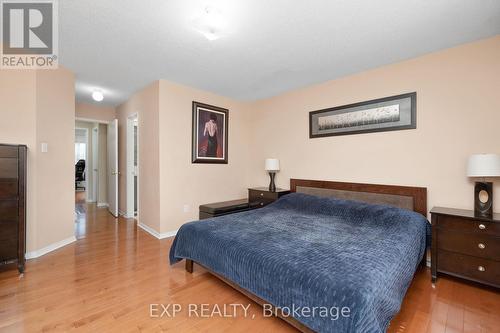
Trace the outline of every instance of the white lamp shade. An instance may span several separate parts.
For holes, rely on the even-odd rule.
[[[467,174],[470,177],[500,177],[500,155],[494,154],[476,154],[470,156],[468,161]]]
[[[265,170],[268,171],[279,171],[280,169],[279,161],[280,160],[276,159],[269,158],[265,160]]]

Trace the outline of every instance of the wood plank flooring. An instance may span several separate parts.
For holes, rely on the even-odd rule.
[[[104,209],[98,209],[92,204],[86,204],[80,196],[77,203],[75,231],[77,242],[39,258],[27,261],[25,276],[19,277],[16,270],[7,270],[0,272],[0,332],[64,332],[76,330],[86,332],[296,332],[293,328],[278,318],[263,318],[261,308],[196,265],[194,274],[185,273],[183,262],[173,266],[168,265],[168,252],[172,239],[158,240],[138,228],[133,219],[114,218]],[[391,323],[389,332],[500,332],[500,292],[480,287],[445,277],[440,278],[434,288],[431,283],[428,269],[419,269],[407,294],[400,312]],[[188,318],[187,311],[183,311],[174,318],[150,318],[150,303],[180,303],[186,308],[188,303],[204,304],[250,304],[249,317],[244,318],[241,310],[236,318]]]

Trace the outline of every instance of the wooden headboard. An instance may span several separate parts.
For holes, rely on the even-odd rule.
[[[412,210],[421,214],[426,217],[427,215],[427,189],[422,187],[368,184],[330,181],[316,180],[290,179],[290,188],[291,192],[300,192],[314,194],[319,193],[323,193],[327,196],[340,196],[343,198],[369,202],[382,203],[389,201],[393,201],[393,203],[387,203],[395,206]]]

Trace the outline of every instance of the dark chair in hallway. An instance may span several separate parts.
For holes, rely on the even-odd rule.
[[[80,186],[79,188],[78,183],[84,181],[85,181],[85,160],[81,159],[75,165],[75,189],[77,190],[80,188],[85,190],[85,187]]]

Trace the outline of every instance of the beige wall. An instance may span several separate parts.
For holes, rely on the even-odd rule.
[[[290,177],[390,184],[427,186],[429,208],[436,205],[464,208],[472,208],[473,181],[465,176],[466,159],[471,153],[486,152],[500,153],[500,132],[497,128],[500,123],[500,100],[497,95],[500,84],[500,37],[469,44],[295,91],[272,98],[251,103],[240,102],[163,80],[156,82],[138,93],[118,108],[120,147],[120,211],[126,211],[126,118],[133,113],[139,113],[139,220],[161,234],[167,234],[178,229],[184,222],[197,219],[199,204],[245,197],[247,187],[268,185],[268,177],[264,169],[264,158],[276,157],[281,160],[282,169],[277,178],[278,185],[288,189]],[[410,130],[312,139],[308,138],[308,112],[315,110],[394,95],[413,91],[417,92],[417,130]],[[191,164],[192,100],[229,108],[229,165]],[[500,196],[496,196],[495,205],[500,208]],[[500,190],[498,181],[494,189]]]
[[[110,122],[116,118],[116,111],[114,107],[101,106],[92,104],[84,103],[76,103],[75,110],[75,114],[76,118],[91,120],[96,120],[106,122]]]
[[[138,113],[139,135],[139,175],[138,208],[139,206],[138,218],[139,222],[159,232],[160,228],[160,161],[159,156],[160,152],[159,145],[159,82],[157,81],[135,94],[126,102],[117,108],[117,116],[119,123],[118,129],[119,141],[119,210],[126,213],[126,180],[127,176],[126,163],[126,145],[127,139],[126,134],[127,122],[127,118],[134,113]]]
[[[36,249],[37,232],[36,231],[37,224],[35,219],[37,206],[36,183],[37,144],[36,129],[36,75],[34,71],[22,71],[0,70],[0,116],[2,120],[0,123],[0,143],[23,144],[27,145],[28,149],[27,192],[27,245],[28,251]]]
[[[250,158],[248,153],[249,139],[249,115],[246,104],[213,94],[166,81],[160,80],[160,166],[161,232],[165,233],[177,230],[185,222],[198,219],[198,208],[200,204],[242,198],[246,197],[248,184],[247,169]],[[192,126],[192,101],[197,101],[229,109],[229,121],[228,164],[191,164]],[[184,205],[187,205],[189,212],[184,212]]]
[[[75,108],[74,75],[70,71],[63,69],[57,70],[45,70],[37,71],[37,133],[37,142],[39,148],[42,141],[48,143],[48,153],[37,152],[37,207],[36,212],[37,234],[36,248],[41,248],[62,240],[74,237],[74,132]]]
[[[0,70],[0,115],[2,119],[0,123],[0,142],[23,144],[28,145],[28,178],[27,217],[27,252],[35,251],[57,242],[74,237],[74,107],[74,77],[72,73],[61,68],[57,70],[23,71]],[[41,153],[40,146],[42,142],[48,143],[48,153]]]
[[[136,94],[128,101],[116,109],[119,121],[120,163],[120,211],[126,212],[126,170],[126,132],[127,116],[138,112],[139,129],[139,221],[158,232],[163,234],[175,231],[184,223],[198,218],[198,206],[203,203],[246,197],[248,180],[247,167],[250,157],[248,153],[249,127],[249,115],[245,104],[223,97],[166,81],[160,80]],[[229,109],[229,164],[191,164],[192,100],[215,105]],[[189,209],[184,212],[184,205]]]
[[[436,205],[471,209],[473,205],[473,181],[466,178],[466,161],[470,154],[483,152],[500,153],[500,36],[465,45],[314,86],[257,102],[252,104],[251,185],[264,185],[269,181],[262,166],[266,157],[280,158],[282,171],[277,175],[277,184],[288,189],[290,177],[376,183],[424,186],[428,188],[428,203],[429,209]],[[417,91],[417,130],[411,130],[308,139],[308,112],[315,110],[369,100],[413,91]],[[500,195],[496,195],[495,202],[496,211],[500,211]],[[500,183],[497,179],[495,186],[496,193],[500,193]]]

